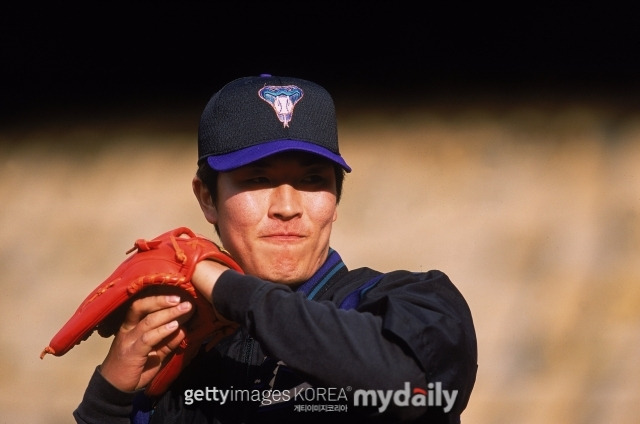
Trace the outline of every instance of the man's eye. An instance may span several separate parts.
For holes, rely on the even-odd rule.
[[[254,187],[263,186],[267,184],[269,184],[269,179],[265,177],[259,176],[261,177],[251,177],[247,176],[245,177],[237,179],[237,183],[248,188],[250,187]]]
[[[269,183],[269,179],[265,177],[255,177],[247,180],[246,182],[250,184],[265,184]]]
[[[302,182],[308,184],[316,184],[321,183],[324,179],[324,177],[320,175],[308,175],[302,179]]]

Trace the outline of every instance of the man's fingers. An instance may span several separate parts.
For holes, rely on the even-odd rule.
[[[137,299],[132,303],[125,320],[137,323],[145,316],[153,312],[178,305],[181,300],[179,295],[154,295],[152,296],[148,296]]]
[[[151,313],[145,317],[137,326],[136,331],[142,334],[141,341],[146,345],[153,346],[159,343],[166,337],[176,330],[179,326],[187,321],[193,315],[193,306],[190,302],[186,301],[180,303],[176,306]]]
[[[134,301],[128,311],[122,324],[121,329],[128,332],[142,322],[146,330],[153,328],[166,323],[191,310],[191,306],[190,302],[181,302],[181,298],[176,295],[162,295],[158,296],[150,296],[141,298]],[[164,313],[157,314],[162,311]]]
[[[178,329],[179,325],[178,320],[174,320],[170,322],[143,333],[141,337],[139,338],[139,342],[147,348],[149,352],[155,350],[157,345],[159,345],[164,339],[168,337]]]
[[[190,302],[186,301],[169,308],[161,309],[151,313],[128,330],[122,327],[120,332],[115,337],[110,350],[101,367],[101,371],[104,377],[114,385],[122,390],[132,390],[136,388],[145,386],[155,374],[160,366],[186,336],[186,330],[180,326],[192,316],[194,309]]]
[[[186,335],[186,331],[182,328],[177,327],[178,331],[174,331],[167,336],[159,343],[155,345],[153,350],[148,355],[156,355],[162,361],[177,348],[184,339]]]

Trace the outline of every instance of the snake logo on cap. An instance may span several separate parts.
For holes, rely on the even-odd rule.
[[[274,110],[280,122],[282,122],[284,128],[289,127],[289,123],[292,119],[294,108],[297,102],[301,100],[304,94],[301,88],[294,85],[280,86],[268,86],[270,85],[262,87],[258,92],[259,97],[266,102],[269,103]]]

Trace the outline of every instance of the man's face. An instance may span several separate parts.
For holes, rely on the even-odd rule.
[[[319,268],[327,257],[332,224],[337,217],[336,183],[333,163],[316,155],[299,152],[287,152],[269,157],[232,171],[218,174],[218,200],[214,207],[214,220],[220,231],[220,240],[246,273],[270,281],[292,285],[304,282]]]

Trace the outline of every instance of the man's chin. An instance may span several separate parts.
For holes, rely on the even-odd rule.
[[[312,276],[307,274],[300,266],[300,262],[296,262],[294,263],[280,263],[263,266],[261,270],[257,270],[255,273],[249,272],[248,273],[256,276],[262,279],[276,283],[292,286],[296,286],[302,283]]]
[[[256,270],[245,270],[246,274],[254,275],[265,280],[294,287],[303,283],[309,279],[327,257],[316,257],[319,252],[311,252],[311,254],[298,248],[289,246],[288,248],[272,248],[263,250],[261,260],[254,262],[259,265]],[[271,260],[263,260],[268,257]]]
[[[276,283],[294,287],[302,283],[309,278],[301,277],[299,272],[295,271],[284,271],[274,272],[272,269],[270,272],[266,272],[258,276],[261,279]]]

